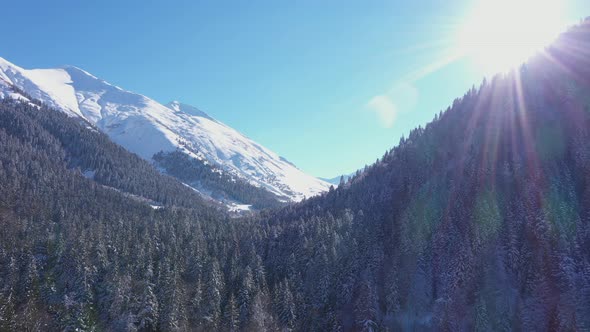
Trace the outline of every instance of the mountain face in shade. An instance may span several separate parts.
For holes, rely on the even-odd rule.
[[[295,230],[288,235],[280,234],[271,259],[282,273],[273,277],[306,290],[308,310],[305,317],[318,325],[299,325],[298,330],[366,331],[590,331],[590,144],[590,19],[562,35],[557,41],[523,65],[484,81],[479,87],[471,89],[431,122],[413,130],[377,162],[347,184],[289,209],[280,210],[268,218],[277,228],[288,227]],[[299,257],[311,257],[298,265],[293,252]],[[300,229],[310,230],[296,235]],[[309,250],[300,249],[309,243]]]
[[[329,184],[305,173],[280,156],[196,108],[176,101],[163,105],[145,96],[124,90],[75,67],[68,67],[53,69],[24,69],[0,58],[0,97],[9,96],[18,97],[15,87],[48,106],[63,111],[69,115],[83,118],[108,135],[112,140],[147,160],[151,160],[156,153],[181,151],[190,157],[209,163],[229,175],[275,194],[280,201],[296,201],[322,193],[329,188]]]

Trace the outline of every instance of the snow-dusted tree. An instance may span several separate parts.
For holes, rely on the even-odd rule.
[[[295,305],[294,298],[287,280],[285,280],[279,284],[279,286],[276,297],[275,304],[277,308],[279,322],[282,328],[287,331],[293,330],[295,328],[296,320],[296,310]]]
[[[354,312],[355,322],[358,330],[369,332],[377,331],[378,325],[378,311],[377,296],[375,286],[370,274],[366,270],[364,279],[360,281],[357,289],[358,293],[354,305]]]
[[[144,289],[140,304],[138,309],[137,318],[137,326],[140,331],[151,331],[156,329],[158,325],[159,309],[158,300],[153,290],[153,285],[149,281],[144,284]]]
[[[239,311],[235,300],[232,293],[224,307],[223,313],[222,326],[224,331],[233,332],[238,331],[239,327]]]
[[[239,313],[240,327],[246,327],[250,320],[251,310],[252,301],[255,294],[254,283],[252,271],[248,265],[243,273],[241,283],[238,294],[237,302]]]
[[[208,263],[206,267],[203,289],[202,315],[203,323],[206,329],[216,329],[219,325],[221,314],[221,306],[222,296],[225,286],[224,288],[223,276],[220,269],[218,261],[212,258]]]

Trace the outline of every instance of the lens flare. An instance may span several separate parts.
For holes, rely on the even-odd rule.
[[[471,10],[465,23],[460,26],[456,36],[456,42],[457,52],[468,58],[486,75],[506,71],[524,62],[531,56],[552,42],[566,26],[563,18],[564,8],[563,0],[479,0]]]

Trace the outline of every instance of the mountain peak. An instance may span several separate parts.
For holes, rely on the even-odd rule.
[[[83,69],[76,66],[70,65],[63,65],[65,66],[61,66],[61,68],[68,72],[71,76],[72,73],[76,73],[80,75],[83,75],[96,80],[100,80],[100,79]]]
[[[215,119],[214,119],[206,113],[195,107],[181,102],[176,100],[174,100],[165,105],[167,107],[173,110],[178,112],[182,112],[190,115],[197,116],[209,119],[210,120],[215,121]]]
[[[330,187],[327,183],[305,173],[272,151],[258,144],[236,130],[214,119],[204,112],[193,106],[176,101],[163,105],[148,97],[125,90],[99,78],[75,66],[64,66],[53,69],[23,69],[1,58],[0,63],[0,99],[7,96],[16,97],[10,86],[14,86],[49,107],[64,111],[69,115],[85,119],[109,136],[112,140],[147,160],[151,160],[156,153],[180,150],[192,157],[199,159],[205,158],[207,162],[230,175],[238,178],[288,200],[297,201],[326,191]]]

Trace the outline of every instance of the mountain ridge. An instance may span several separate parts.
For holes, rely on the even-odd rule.
[[[206,161],[217,166],[229,174],[270,192],[283,201],[296,201],[322,193],[329,188],[329,184],[303,172],[285,159],[195,107],[176,101],[163,105],[148,97],[125,90],[93,75],[83,69],[73,66],[65,66],[55,69],[23,69],[0,57],[0,97],[10,96],[18,98],[18,94],[10,90],[10,83],[48,106],[85,119],[107,134],[112,140],[147,160],[152,160],[154,155],[162,151],[169,152],[179,150],[193,158]]]

